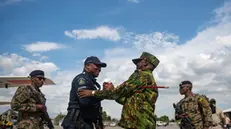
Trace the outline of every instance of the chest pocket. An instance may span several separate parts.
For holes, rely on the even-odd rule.
[[[39,91],[37,91],[33,89],[29,86],[28,86],[30,93],[30,97],[31,95],[30,101],[34,101],[35,103],[39,103],[36,101],[42,102],[39,104],[44,104],[45,106],[46,100],[45,95]]]
[[[198,113],[199,112],[199,108],[198,101],[194,99],[194,101],[193,99],[190,103],[189,101],[189,106],[190,110],[188,110],[192,113]]]
[[[199,111],[199,107],[197,99],[191,98],[188,99],[188,100],[184,102],[184,108],[185,112],[187,112],[191,114],[197,114]]]
[[[92,90],[97,90],[97,88],[100,89],[100,85],[95,81],[89,78],[85,75],[85,77],[87,84],[87,89]]]
[[[45,95],[41,93],[38,92],[39,96],[40,101],[41,99],[42,104],[44,104],[45,106],[46,100]]]

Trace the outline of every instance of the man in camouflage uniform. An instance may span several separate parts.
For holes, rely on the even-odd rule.
[[[159,62],[159,60],[154,56],[149,53],[145,52],[143,52],[140,58],[134,59],[133,60],[134,64],[138,67],[137,68],[134,72],[129,78],[129,79],[120,85],[115,88],[111,90],[105,90],[101,91],[97,90],[98,91],[80,90],[79,93],[80,97],[92,96],[104,99],[108,99],[115,100],[119,103],[123,105],[122,113],[121,115],[121,119],[118,125],[124,128],[129,129],[155,129],[156,127],[156,122],[154,113],[155,111],[155,103],[158,97],[158,90],[153,88],[145,88],[141,86],[156,86],[156,83],[152,73],[154,69],[158,66]],[[107,83],[107,85],[113,85],[108,83]]]
[[[209,100],[211,109],[212,111],[212,127],[209,128],[212,129],[223,129],[226,122],[225,121],[225,116],[221,109],[217,108],[216,105],[216,100],[212,98],[212,99]]]
[[[19,86],[13,97],[11,102],[11,106],[12,110],[18,111],[18,121],[17,128],[20,129],[43,129],[44,127],[44,125],[41,111],[46,111],[46,107],[45,104],[46,100],[43,93],[41,92],[39,88],[43,86],[43,84],[46,79],[44,76],[44,72],[40,70],[33,70],[29,75],[31,79],[31,85],[25,86]],[[37,104],[35,95],[38,94],[39,94],[43,101],[43,103],[41,104]]]
[[[207,129],[211,126],[212,120],[212,113],[210,108],[209,103],[206,99],[206,98],[201,95],[197,94],[194,94],[192,91],[192,83],[189,81],[184,81],[180,83],[179,88],[180,94],[186,96],[182,99],[181,99],[179,103],[177,103],[177,107],[180,107],[181,111],[182,109],[182,114],[178,114],[180,113],[178,112],[175,113],[175,117],[177,120],[181,119],[181,129]],[[184,120],[187,119],[191,122],[186,121]],[[192,126],[190,125],[191,123],[192,125]]]

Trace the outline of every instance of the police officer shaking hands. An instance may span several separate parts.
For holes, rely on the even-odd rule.
[[[100,99],[93,97],[89,97],[79,98],[77,93],[79,89],[95,90],[99,90],[101,86],[97,83],[95,78],[98,77],[102,67],[106,67],[108,65],[105,63],[101,62],[98,58],[94,56],[90,56],[85,60],[84,64],[84,68],[83,72],[78,75],[73,79],[70,93],[69,100],[68,109],[67,107],[68,112],[66,116],[63,121],[62,125],[64,129],[91,129],[95,128],[97,129],[101,129],[103,125],[102,125],[100,109],[101,109],[101,103],[102,99]]]

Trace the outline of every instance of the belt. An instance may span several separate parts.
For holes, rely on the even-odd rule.
[[[20,112],[21,115],[20,115],[22,119],[34,119],[39,118],[42,114],[43,113],[37,112],[32,112],[34,113],[30,112]]]

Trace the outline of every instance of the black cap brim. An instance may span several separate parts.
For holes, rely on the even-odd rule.
[[[102,62],[100,63],[93,63],[97,65],[98,65],[102,67],[106,67],[107,65],[108,64]]]
[[[137,59],[132,59],[133,63],[136,64],[142,60],[142,58],[135,58]]]

